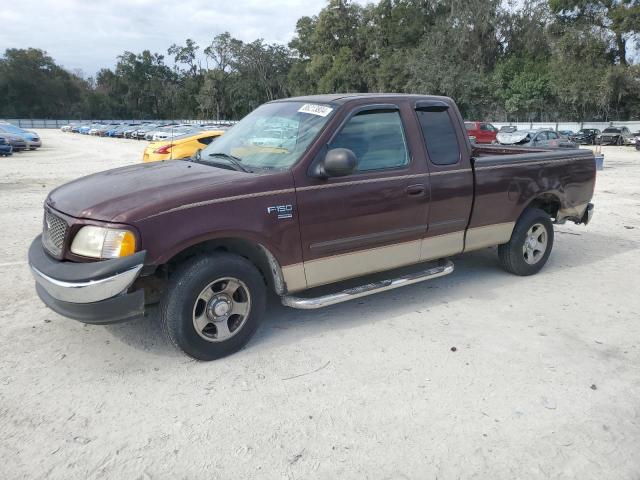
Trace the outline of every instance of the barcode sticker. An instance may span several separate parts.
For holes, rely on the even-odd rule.
[[[298,112],[311,114],[320,116],[325,117],[331,113],[333,109],[330,107],[324,105],[310,104],[304,104],[298,111]]]

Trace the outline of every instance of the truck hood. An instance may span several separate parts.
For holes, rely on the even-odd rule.
[[[256,184],[266,176],[252,174],[184,161],[169,161],[134,165],[101,172],[78,179],[63,185],[52,191],[47,199],[47,204],[58,211],[73,217],[119,223],[128,223],[161,213],[169,209],[189,203],[246,193],[260,187]]]

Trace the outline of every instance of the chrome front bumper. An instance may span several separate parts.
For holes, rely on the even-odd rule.
[[[36,283],[36,291],[43,302],[51,309],[62,315],[88,323],[112,323],[136,317],[144,312],[144,290],[128,291],[139,275],[143,267],[146,252],[139,252],[131,256],[117,259],[84,263],[64,262],[52,258],[44,251],[40,235],[33,241],[29,251],[29,265]]]
[[[144,265],[140,264],[124,272],[108,277],[96,280],[72,282],[59,280],[46,275],[30,264],[30,267],[35,280],[40,285],[54,298],[61,301],[75,303],[90,303],[97,302],[111,298],[123,293],[133,284],[143,266]]]

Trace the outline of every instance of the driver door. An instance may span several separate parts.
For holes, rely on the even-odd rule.
[[[296,187],[305,276],[309,287],[316,286],[419,262],[421,240],[427,230],[428,208],[428,183],[425,158],[412,158],[412,152],[422,151],[409,143],[405,130],[406,123],[412,120],[413,111],[403,112],[398,105],[372,105],[355,109],[327,145],[327,149],[346,148],[354,152],[358,160],[358,168],[350,175],[325,179],[305,177],[301,186],[298,181]]]

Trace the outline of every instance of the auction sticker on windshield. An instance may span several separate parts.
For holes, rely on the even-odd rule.
[[[320,116],[325,117],[331,113],[333,109],[330,107],[324,105],[310,104],[304,104],[298,111],[298,112],[311,114]]]

